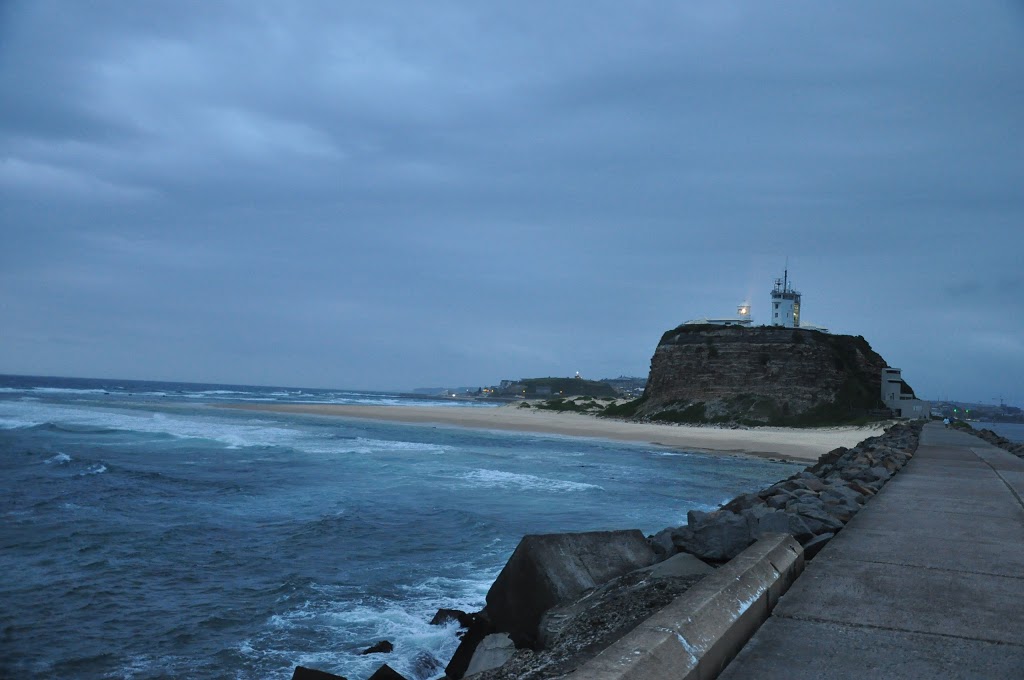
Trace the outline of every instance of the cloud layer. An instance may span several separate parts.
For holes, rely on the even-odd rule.
[[[1024,204],[1024,14],[1014,2],[827,5],[815,2],[467,3],[221,2],[15,2],[0,9],[0,239],[0,307],[4,314],[0,369],[7,372],[402,389],[427,384],[482,384],[519,376],[644,374],[660,333],[691,317],[729,313],[743,297],[753,301],[755,318],[767,320],[768,291],[787,258],[810,321],[865,337],[927,397],[1024,400],[1024,330],[1020,258]]]

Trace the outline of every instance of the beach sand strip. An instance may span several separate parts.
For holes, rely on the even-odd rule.
[[[816,428],[791,428],[773,427],[737,428],[630,422],[581,414],[521,408],[516,404],[499,407],[441,407],[311,404],[262,404],[240,403],[223,406],[242,410],[319,415],[399,423],[560,435],[652,444],[681,450],[746,455],[802,461],[816,460],[820,455],[840,446],[851,447],[864,439],[881,433],[886,424]]]

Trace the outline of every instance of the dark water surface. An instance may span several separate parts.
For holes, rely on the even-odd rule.
[[[8,377],[0,378],[0,570],[0,677],[289,678],[296,663],[363,679],[385,661],[410,678],[438,677],[456,645],[455,628],[427,625],[437,607],[480,609],[488,587],[523,534],[637,527],[649,533],[684,521],[687,508],[711,508],[741,492],[756,490],[790,474],[800,466],[734,457],[716,457],[606,441],[225,410],[207,404],[229,401],[302,401],[478,407],[380,393]],[[396,644],[392,655],[359,656],[359,651],[383,638]]]
[[[1012,441],[1020,443],[1024,443],[1024,424],[1018,423],[1000,423],[976,422],[970,424],[977,429],[989,429],[1001,436]]]

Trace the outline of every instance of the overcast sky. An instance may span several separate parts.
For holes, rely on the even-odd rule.
[[[1024,401],[1024,5],[1016,1],[570,2],[104,2],[3,0],[0,17],[0,373],[386,389],[494,383],[505,377],[646,375],[660,333],[692,317],[731,314],[748,297],[756,321],[767,321],[771,284],[787,262],[807,321],[866,338],[926,398]]]

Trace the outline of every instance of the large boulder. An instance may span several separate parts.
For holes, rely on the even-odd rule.
[[[460,627],[467,628],[471,625],[474,615],[468,613],[461,610],[443,608],[439,608],[431,620],[429,625],[444,625],[451,621],[457,621]]]
[[[736,556],[753,542],[752,532],[747,517],[726,510],[709,513],[694,511],[688,512],[688,525],[672,536],[676,546],[680,550],[712,562],[724,562]]]
[[[655,553],[640,530],[614,531],[537,535],[528,535],[523,538],[487,594],[485,611],[497,632],[507,632],[517,647],[536,647],[538,643],[538,624],[544,612],[556,605],[573,600],[585,592],[626,573],[651,564],[655,561]]]
[[[365,655],[377,653],[391,653],[394,648],[393,643],[387,640],[382,640],[362,651],[361,654]]]

